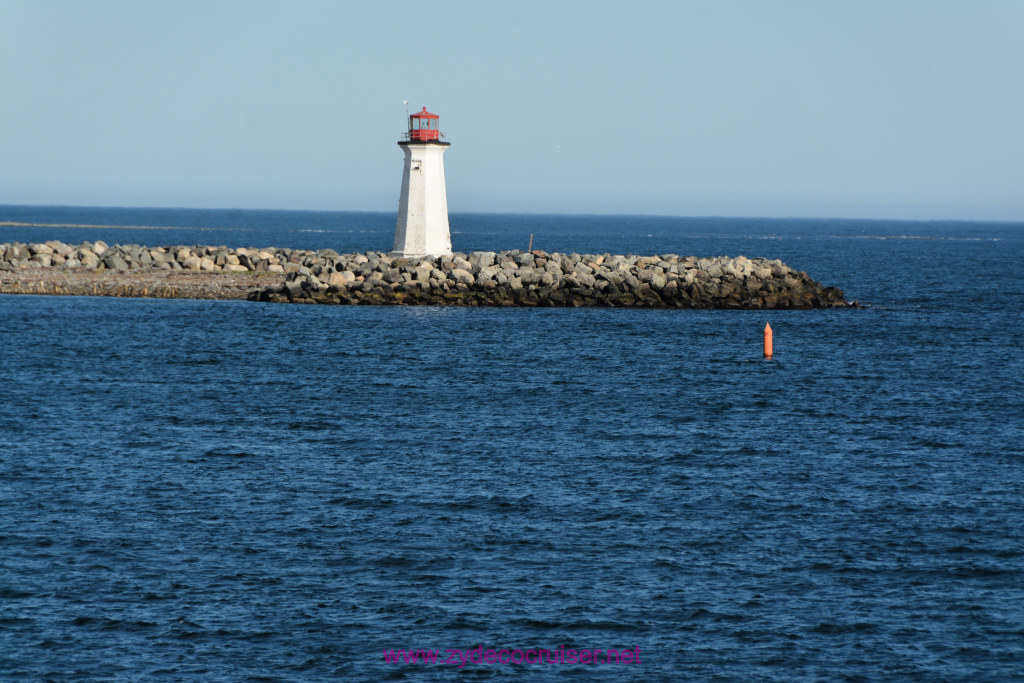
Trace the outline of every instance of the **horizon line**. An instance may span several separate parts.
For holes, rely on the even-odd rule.
[[[605,213],[583,212],[476,211],[450,211],[448,215],[504,215],[578,217],[625,217],[697,220],[754,220],[805,221],[849,221],[927,223],[993,223],[1024,224],[1024,219],[946,218],[913,218],[829,216],[766,215],[744,214],[705,214],[685,215],[666,213],[638,213],[616,212]],[[0,208],[29,208],[143,210],[173,211],[178,210],[190,211],[307,213],[314,214],[356,214],[397,215],[397,211],[350,209],[312,209],[217,207],[165,206],[86,204],[18,204],[0,203]],[[0,226],[13,226],[18,224],[0,220]],[[70,225],[66,227],[89,227]]]

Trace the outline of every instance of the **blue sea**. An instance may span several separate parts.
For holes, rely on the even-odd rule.
[[[210,301],[0,295],[0,676],[6,680],[105,681],[428,681],[433,680],[730,681],[1023,680],[1024,665],[1024,223],[453,214],[453,246],[459,251],[540,248],[547,251],[776,257],[865,305],[862,309],[769,312],[305,306]],[[0,206],[0,240],[332,248],[340,252],[390,249],[394,214]],[[761,358],[762,328],[774,327],[774,359]]]

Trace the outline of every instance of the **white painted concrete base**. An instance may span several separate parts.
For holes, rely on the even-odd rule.
[[[443,155],[449,145],[442,143],[425,143],[399,142],[405,155],[402,183],[394,245],[391,255],[407,257],[439,256],[452,254],[446,194]]]

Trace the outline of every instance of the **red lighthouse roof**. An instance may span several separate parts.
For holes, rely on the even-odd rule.
[[[439,119],[438,115],[428,112],[424,106],[421,111],[409,116],[409,128],[408,137],[410,141],[439,141]]]

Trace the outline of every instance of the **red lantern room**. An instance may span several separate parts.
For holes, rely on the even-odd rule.
[[[410,141],[439,141],[439,117],[435,114],[428,112],[424,106],[422,111],[409,116],[409,132],[408,136]]]

